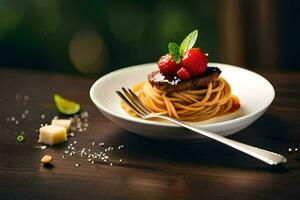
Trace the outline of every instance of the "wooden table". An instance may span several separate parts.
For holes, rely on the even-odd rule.
[[[0,199],[151,199],[280,199],[300,199],[300,152],[288,153],[288,148],[300,148],[300,72],[259,72],[272,82],[276,90],[276,98],[269,110],[257,121],[253,125],[230,138],[280,153],[288,157],[288,162],[284,167],[272,168],[252,158],[216,142],[212,141],[193,143],[175,143],[155,141],[136,135],[117,127],[102,115],[98,111],[89,98],[89,89],[95,79],[40,72],[0,69],[0,101],[1,105],[0,126]],[[48,147],[43,150],[36,148],[38,135],[36,131],[42,124],[49,123],[57,113],[53,103],[52,96],[56,92],[77,101],[82,105],[83,110],[89,112],[87,131],[75,132],[75,137],[70,137],[68,143],[54,147]],[[113,146],[115,150],[109,151],[110,160],[108,164],[103,162],[90,163],[87,157],[81,157],[77,154],[72,157],[65,153],[69,144],[74,143],[75,139],[80,147],[93,148],[92,151],[106,148],[97,146],[102,141],[106,147]],[[39,162],[43,154],[53,155],[53,168],[46,168]],[[26,140],[22,144],[15,140],[20,131],[24,132]],[[19,124],[12,122],[11,117],[15,117]],[[27,109],[28,113],[23,120],[22,115]],[[118,149],[118,145],[124,145],[123,149]]]

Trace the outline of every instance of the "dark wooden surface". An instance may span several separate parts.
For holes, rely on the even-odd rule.
[[[269,110],[257,121],[248,128],[229,138],[268,149],[283,154],[288,158],[288,162],[284,167],[272,168],[252,158],[213,141],[193,143],[171,143],[167,141],[155,141],[135,135],[117,127],[96,110],[89,97],[89,89],[95,79],[84,78],[37,72],[0,69],[0,99],[1,107],[0,124],[0,199],[152,199],[300,199],[300,163],[296,158],[300,153],[287,153],[288,148],[300,147],[300,72],[259,72],[272,82],[276,90],[276,98]],[[69,143],[76,139],[81,146],[88,146],[94,141],[117,147],[120,143],[125,145],[124,149],[111,151],[110,156],[116,161],[113,166],[99,163],[93,164],[77,155],[62,157],[68,143],[55,147],[48,147],[44,150],[36,149],[38,134],[34,131],[39,128],[41,123],[47,123],[57,114],[52,101],[52,95],[57,92],[79,102],[85,110],[89,112],[89,127],[87,131],[82,133],[76,133],[75,137],[69,138]],[[54,168],[45,168],[39,162],[42,154],[49,154],[53,156]],[[27,141],[21,143],[16,142],[16,135],[23,130]],[[25,105],[22,100],[16,100],[16,94],[29,95],[29,102]],[[15,117],[20,121],[18,125],[6,121],[7,117]],[[29,113],[28,117],[22,121],[21,115],[27,108]],[[43,113],[47,116],[44,120],[40,117]],[[76,163],[81,165],[75,168]],[[121,158],[123,162],[117,162]]]

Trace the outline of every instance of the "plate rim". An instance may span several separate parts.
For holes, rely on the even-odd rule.
[[[122,72],[123,71],[128,70],[128,68],[136,68],[147,65],[153,65],[156,63],[145,63],[143,64],[139,64],[126,67],[110,72],[102,76],[95,81],[91,87],[89,92],[91,100],[96,106],[99,109],[107,114],[112,116],[116,118],[128,121],[135,123],[139,123],[143,124],[159,126],[164,127],[180,127],[179,125],[160,122],[148,120],[140,119],[142,118],[126,117],[118,115],[111,111],[107,109],[99,103],[94,95],[96,86],[97,85],[102,81],[114,75]],[[250,118],[262,112],[268,108],[272,103],[274,101],[275,95],[275,90],[273,86],[268,79],[257,73],[247,69],[229,64],[213,62],[209,62],[208,65],[222,65],[227,67],[236,68],[239,70],[243,70],[253,74],[259,77],[269,85],[272,91],[272,96],[269,102],[266,103],[266,105],[249,114],[236,118],[214,123],[196,125],[197,127],[202,128],[209,128],[207,129],[214,127],[214,128],[226,125],[230,125],[244,120],[245,119]]]

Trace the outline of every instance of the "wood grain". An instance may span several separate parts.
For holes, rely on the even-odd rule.
[[[135,135],[117,127],[96,110],[89,97],[89,89],[95,79],[61,75],[42,72],[0,69],[0,101],[1,105],[0,126],[0,199],[299,199],[300,170],[300,162],[295,159],[300,153],[288,153],[287,149],[291,147],[300,149],[300,107],[299,103],[300,91],[300,73],[283,71],[271,72],[258,71],[271,81],[276,90],[276,98],[269,110],[256,122],[248,128],[230,138],[280,153],[288,157],[288,162],[284,167],[272,168],[252,158],[213,141],[198,141],[194,143],[173,143],[166,141],[155,141]],[[44,150],[35,148],[38,136],[35,130],[39,128],[40,124],[48,122],[57,114],[52,101],[52,93],[59,93],[64,96],[79,102],[85,110],[89,112],[89,129],[85,132],[77,133],[75,137],[69,138],[69,143],[75,140],[82,146],[88,146],[94,141],[117,147],[120,143],[125,145],[124,149],[112,151],[110,155],[115,160],[113,166],[101,163],[90,164],[87,159],[76,155],[63,157],[67,144],[54,147],[49,147]],[[53,168],[46,168],[41,165],[39,159],[45,154],[53,155]],[[16,94],[28,95],[30,99],[26,105],[16,98]],[[16,135],[23,130],[27,141],[21,143],[16,142]],[[6,121],[7,117],[16,117],[20,121],[19,126]],[[28,118],[22,120],[21,115],[27,108],[29,112]],[[46,118],[41,120],[41,114],[45,114]],[[81,165],[75,168],[76,163]],[[117,161],[123,158],[123,162]]]

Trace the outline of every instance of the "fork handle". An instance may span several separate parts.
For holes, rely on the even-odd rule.
[[[203,130],[187,124],[183,122],[181,122],[169,117],[160,115],[161,116],[156,116],[158,117],[167,120],[184,127],[195,132],[205,136],[214,140],[218,141],[231,147],[247,154],[251,156],[269,164],[270,165],[277,165],[283,163],[284,163],[288,160],[285,157],[279,154],[269,151],[256,147],[246,144],[232,140],[227,138],[208,131]]]

